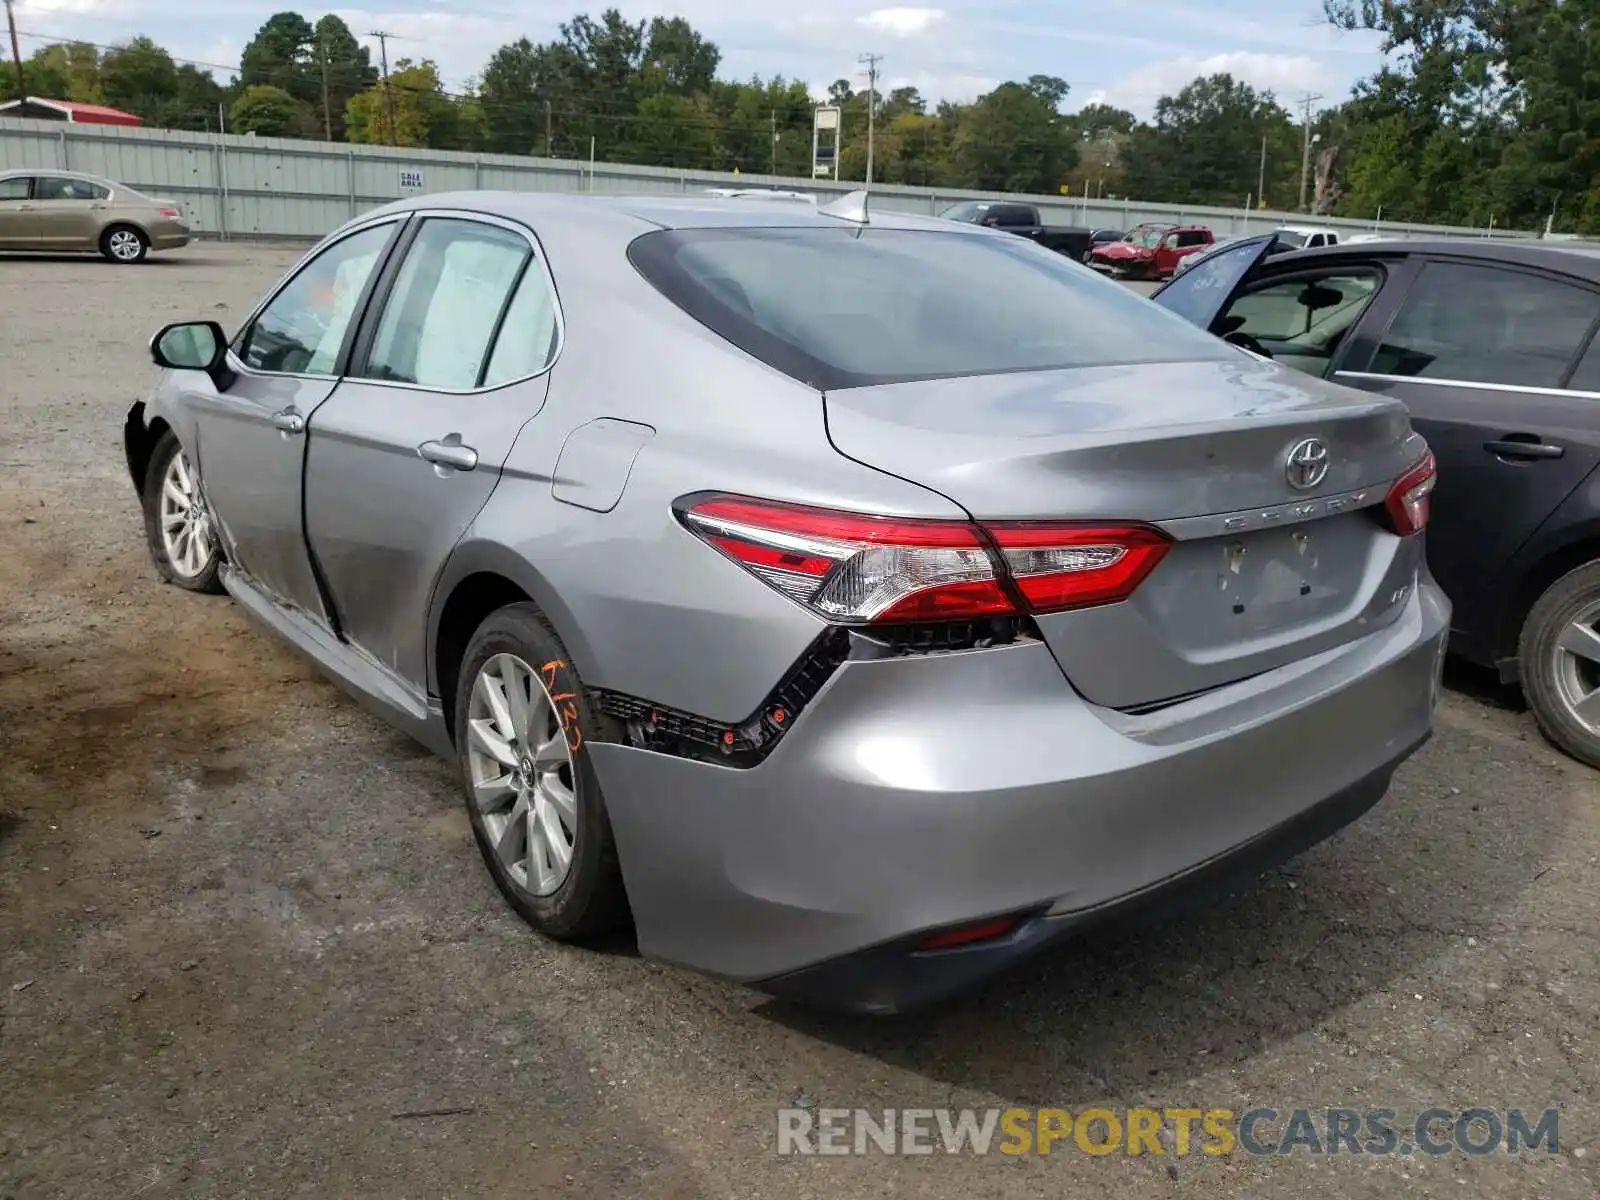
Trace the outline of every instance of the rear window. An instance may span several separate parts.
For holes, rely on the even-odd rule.
[[[1224,358],[1232,353],[1223,343],[1125,288],[1027,240],[914,230],[737,228],[664,231],[642,235],[628,249],[634,266],[671,301],[731,343],[785,374],[823,390],[965,375]]]

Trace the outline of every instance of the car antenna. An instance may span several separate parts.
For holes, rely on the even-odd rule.
[[[869,224],[868,198],[870,194],[865,190],[855,190],[817,209],[819,214],[865,226]]]

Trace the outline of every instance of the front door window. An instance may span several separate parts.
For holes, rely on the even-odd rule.
[[[249,367],[257,371],[288,374],[331,375],[334,371],[357,304],[382,251],[394,231],[392,222],[366,228],[337,242],[309,263],[273,298],[240,339],[235,353]]]

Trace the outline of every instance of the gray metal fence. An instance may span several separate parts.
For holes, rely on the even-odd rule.
[[[365,210],[407,195],[470,189],[615,194],[682,194],[715,187],[776,185],[829,196],[850,191],[854,184],[604,163],[462,153],[0,118],[0,170],[21,167],[70,169],[97,174],[183,204],[198,232],[217,237],[313,239]],[[1041,195],[1009,198],[1035,203],[1048,223],[1126,228],[1141,221],[1160,220],[1206,224],[1220,237],[1264,231],[1306,217],[1281,212]],[[874,205],[885,209],[930,214],[962,199],[1000,198],[998,194],[880,184],[873,187]],[[1387,223],[1380,228],[1386,234],[1423,233],[1447,236],[1491,236],[1491,230]],[[1377,228],[1373,222],[1317,218],[1317,222],[1364,233]],[[1492,236],[1533,236],[1497,228]]]

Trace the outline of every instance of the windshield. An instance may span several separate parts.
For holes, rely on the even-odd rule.
[[[1156,248],[1167,231],[1166,227],[1138,228],[1130,231],[1125,240],[1137,247],[1151,249]]]
[[[964,375],[1223,358],[1232,353],[1222,343],[1118,284],[1102,279],[1069,259],[1022,239],[979,238],[961,233],[886,229],[741,228],[656,231],[634,240],[628,254],[635,267],[668,298],[725,339],[782,372],[822,390]]]
[[[1289,230],[1277,230],[1275,236],[1276,240],[1279,244],[1293,248],[1302,248],[1309,238],[1307,234]]]
[[[979,221],[989,205],[976,202],[963,202],[948,207],[939,215],[943,218],[974,223]]]

